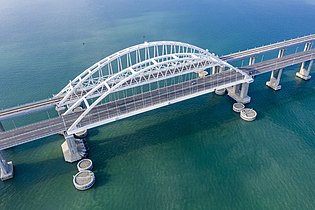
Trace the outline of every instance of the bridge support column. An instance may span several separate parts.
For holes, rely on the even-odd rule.
[[[304,61],[301,65],[300,71],[296,73],[296,76],[304,80],[308,80],[312,77],[309,74],[313,64],[314,60],[311,60],[309,64],[307,70],[305,67],[305,63]]]
[[[225,67],[223,66],[213,66],[212,69],[212,74],[220,73],[220,72],[224,71]]]
[[[13,178],[14,174],[13,164],[12,161],[7,162],[4,158],[1,150],[0,152],[0,177],[1,181],[3,181]]]
[[[213,66],[212,69],[212,74],[215,74],[219,72],[219,66]]]
[[[63,144],[61,145],[65,161],[71,163],[79,160],[82,159],[78,151],[77,145],[75,141],[75,138],[71,135],[64,134],[65,140]]]
[[[231,87],[227,89],[228,91],[228,95],[233,99],[238,102],[245,104],[250,102],[251,98],[248,95],[249,83],[242,83],[242,84],[234,86]]]
[[[257,57],[253,56],[251,57],[250,57],[249,61],[249,65],[251,65],[255,64],[255,60],[256,58]]]
[[[274,90],[279,90],[281,89],[281,85],[279,85],[281,77],[283,70],[284,69],[276,69],[278,70],[273,70],[271,73],[270,80],[266,82],[266,85]],[[278,58],[280,58],[284,56],[285,50],[286,49],[280,49],[278,54]]]
[[[1,121],[0,122],[0,132],[4,132],[5,130],[3,125]]]
[[[310,70],[312,66],[313,62],[312,60],[309,64],[308,69],[305,68],[305,62],[302,63],[300,69],[300,71],[296,73],[296,76],[304,80],[308,80],[312,77],[310,75],[309,77]],[[312,46],[312,42],[309,42],[305,44],[304,51],[306,51],[310,50]]]

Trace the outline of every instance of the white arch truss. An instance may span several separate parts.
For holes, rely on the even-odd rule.
[[[76,77],[56,95],[54,96],[57,97],[62,98],[57,106],[63,106],[68,104],[72,104],[81,97],[86,94],[97,85],[101,83],[111,76],[128,68],[144,61],[159,62],[157,59],[166,59],[163,56],[173,57],[173,59],[168,59],[175,61],[176,56],[193,56],[200,57],[204,56],[212,59],[217,62],[218,65],[232,67],[228,64],[206,50],[200,48],[186,43],[171,41],[157,41],[155,42],[147,42],[124,49],[109,56],[96,63],[84,71]],[[102,93],[96,93],[98,94],[88,96],[91,98],[99,96]]]
[[[65,105],[68,100],[72,100],[72,104],[63,115],[71,114],[74,109],[84,103],[86,108],[69,128],[67,132],[75,130],[77,126],[86,115],[104,99],[110,94],[116,91],[130,88],[194,72],[198,72],[216,66],[222,66],[241,73],[246,79],[248,75],[228,64],[206,50],[185,43],[177,42],[168,42],[164,41],[160,42],[154,42],[146,43],[134,46],[118,52],[102,60],[83,72],[65,87],[56,97],[64,97],[59,103],[59,106]],[[87,100],[92,98],[96,98],[93,103]],[[103,74],[102,68],[106,69],[106,75]],[[114,69],[114,62],[116,64]]]

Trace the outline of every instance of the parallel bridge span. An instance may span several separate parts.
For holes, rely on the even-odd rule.
[[[59,104],[72,104],[76,101],[78,96],[80,96],[90,90],[96,84],[106,79],[109,74],[106,76],[102,75],[99,80],[93,78],[93,73],[94,73],[111,60],[112,61],[116,59],[116,63],[118,57],[122,55],[126,55],[131,52],[135,52],[138,50],[140,50],[136,57],[140,54],[141,49],[145,49],[145,46],[150,47],[149,45],[155,45],[151,43],[145,43],[138,45],[125,49],[105,58],[91,66],[79,75],[57,94],[52,98],[46,99],[39,101],[19,106],[6,109],[0,111],[0,121],[3,120],[42,110],[49,109]],[[226,55],[220,57],[220,59],[227,62],[240,60],[249,57],[264,53],[269,51],[274,50],[285,48],[299,44],[302,44],[308,42],[313,42],[315,39],[315,33],[310,35],[301,37],[276,43],[260,47],[238,52]],[[182,43],[180,48],[186,52],[198,52],[207,53],[207,51],[197,47],[188,44]],[[154,52],[156,52],[156,55],[160,55],[167,50],[166,46],[167,42],[158,42],[161,44],[153,46]],[[81,82],[82,86],[85,86],[84,90],[80,90],[74,91],[76,86]],[[127,61],[132,60],[130,55]],[[83,84],[83,79],[86,78],[85,84]],[[245,70],[245,67],[241,69]],[[64,99],[68,97],[68,100]],[[174,46],[172,49],[174,50]]]
[[[240,60],[246,58],[264,53],[270,51],[277,50],[285,48],[292,46],[309,42],[313,42],[315,39],[315,34],[310,34],[312,35],[309,35],[293,39],[280,42],[255,48],[226,55],[220,57],[221,59],[226,61],[228,62]]]

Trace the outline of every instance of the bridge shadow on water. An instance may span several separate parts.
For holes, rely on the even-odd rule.
[[[113,158],[135,151],[145,147],[171,143],[173,141],[184,141],[179,145],[184,147],[177,150],[184,150],[185,158],[188,162],[192,161],[192,165],[187,164],[188,169],[194,171],[192,177],[199,177],[203,186],[199,186],[202,190],[198,189],[196,194],[189,195],[192,199],[196,196],[208,196],[208,199],[221,199],[218,203],[222,202],[222,205],[228,206],[233,210],[236,201],[243,200],[250,200],[253,196],[246,189],[245,185],[246,179],[246,175],[260,173],[268,163],[261,159],[260,154],[259,146],[254,146],[246,149],[246,154],[242,151],[235,155],[235,151],[245,147],[250,144],[248,139],[242,139],[247,137],[240,135],[240,139],[236,139],[230,140],[230,135],[217,138],[211,135],[205,140],[200,140],[187,137],[188,136],[198,136],[198,133],[210,132],[215,130],[219,133],[225,133],[231,125],[240,128],[246,128],[248,123],[241,120],[238,113],[233,112],[232,108],[233,100],[230,100],[228,96],[223,97],[212,94],[208,94],[194,99],[129,118],[116,124],[108,125],[102,128],[110,135],[98,136],[102,133],[101,129],[92,129],[89,134],[89,143],[91,150],[91,158],[96,165],[101,165],[103,170],[96,170],[97,181],[96,184],[96,189],[105,185],[110,181],[111,176],[106,168],[106,164]],[[180,189],[189,192],[193,192],[188,188],[195,188],[189,185],[194,185],[194,181],[188,179],[187,172],[183,172],[179,165],[178,173],[175,164],[175,175],[171,175],[167,180],[174,176],[178,177],[183,185]],[[109,134],[117,126],[132,126],[142,119],[148,123],[135,130],[131,130],[114,136]],[[93,158],[93,154],[96,149],[101,156]],[[179,110],[181,114],[171,115],[171,113]],[[164,120],[155,119],[151,116],[158,116]],[[195,149],[188,150],[186,144],[187,144]],[[151,180],[151,177],[144,177],[144,180]],[[170,183],[170,188],[178,189]],[[263,119],[263,114],[257,119],[259,120]],[[198,154],[199,149],[203,150]],[[228,141],[223,144],[222,141]],[[198,107],[194,106],[199,103]],[[237,143],[234,141],[241,141]]]
[[[101,165],[103,169],[106,168],[106,163],[113,158],[138,150],[144,147],[168,143],[177,139],[182,139],[188,136],[194,136],[196,133],[211,129],[215,129],[219,132],[227,129],[226,125],[237,121],[241,121],[241,126],[246,125],[241,120],[238,114],[232,111],[232,103],[228,102],[228,97],[217,96],[213,94],[207,95],[196,98],[189,101],[182,102],[181,104],[176,104],[126,119],[103,127],[106,133],[101,137],[99,136],[101,132],[100,129],[93,129],[89,131],[88,141],[91,153],[90,157],[96,165]],[[97,183],[97,187],[106,184],[110,179],[110,175],[104,170],[96,170],[96,176],[105,177],[105,179]],[[111,131],[117,126],[122,126],[122,130],[121,134],[115,135],[110,135]],[[135,124],[142,120],[149,123],[138,126],[141,128],[135,128]],[[126,131],[124,126],[129,127],[133,127],[134,129]],[[172,117],[172,112],[177,112],[181,113]],[[164,120],[155,119],[151,116],[157,116]],[[94,156],[94,152],[103,155]],[[107,132],[109,135],[105,136]],[[98,140],[93,140],[95,138]]]
[[[268,116],[268,120],[280,127],[282,127],[295,133],[310,146],[315,149],[315,143],[312,139],[315,131],[311,131],[312,125],[305,133],[305,129],[300,129],[297,127],[308,126],[314,123],[311,119],[315,119],[315,112],[313,111],[312,104],[314,104],[315,94],[314,96],[315,88],[315,82],[313,77],[308,82],[296,77],[297,67],[295,66],[284,71],[280,82],[281,90],[275,91],[264,85],[265,81],[269,80],[269,74],[264,75],[252,84],[253,87],[248,94],[253,97],[250,105],[257,110],[259,119],[261,115]],[[281,113],[285,117],[273,116],[277,113]],[[298,112],[299,109],[302,112]],[[293,121],[298,123],[292,123]],[[304,118],[305,124],[303,121]]]
[[[233,112],[230,104],[226,97],[222,97],[212,94],[208,94],[191,100],[185,101],[180,104],[175,104],[125,119],[102,127],[107,132],[111,132],[112,127],[116,127],[118,123],[131,126],[138,121],[144,119],[150,123],[135,130],[129,130],[124,134],[112,137],[105,136],[98,140],[91,140],[95,137],[99,138],[100,132],[99,128],[89,130],[88,143],[90,150],[89,158],[91,158],[95,166],[94,173],[98,177],[95,187],[106,185],[110,179],[110,175],[106,170],[107,161],[113,158],[139,149],[143,147],[166,143],[182,137],[211,128],[224,129],[224,124],[232,121],[239,120],[238,115]],[[13,182],[7,182],[17,187],[23,183],[34,185],[48,179],[53,179],[70,173],[75,174],[77,170],[76,163],[73,164],[65,163],[60,146],[64,140],[59,134],[36,141],[15,147],[6,151],[6,157],[13,160],[15,167],[15,172],[16,176]],[[47,149],[51,149],[58,152],[53,159],[44,155],[40,155],[29,162],[27,158],[23,160],[22,154],[30,155],[37,153],[42,153]],[[162,116],[163,120],[156,120],[151,116]],[[172,113],[179,110],[181,112],[173,118]],[[101,165],[101,170],[97,170],[97,165]],[[93,153],[102,154],[96,157]],[[15,156],[21,154],[18,158]],[[57,170],[52,170],[57,167]]]
[[[120,123],[127,127],[137,123],[141,117],[151,122],[144,126],[140,126],[141,128],[128,131],[115,136],[111,135],[99,137],[102,132],[98,129],[92,129],[89,133],[89,144],[92,152],[91,157],[96,164],[101,165],[106,169],[106,163],[113,158],[145,147],[155,145],[167,143],[177,139],[210,129],[224,130],[228,124],[234,121],[240,121],[240,126],[246,126],[247,122],[241,121],[238,114],[232,111],[232,106],[233,100],[228,97],[222,97],[210,94],[177,104],[176,104],[126,119],[122,121],[114,123],[115,124]],[[264,85],[266,79],[261,79],[251,85],[260,86],[250,89],[249,95],[252,96],[252,102],[247,106],[253,108],[258,111],[257,122],[270,117],[269,112],[272,109],[297,100],[299,101],[313,94],[314,88],[311,86],[315,83],[310,81],[306,82],[291,78],[281,83],[283,89],[279,91],[274,91]],[[96,175],[100,177],[104,177],[104,179],[97,183],[97,186],[105,185],[110,179],[110,175],[104,170],[96,171]],[[304,135],[303,131],[295,131],[310,145],[315,148],[315,143],[309,140],[310,134]],[[292,131],[292,127],[281,120],[277,119],[270,119],[275,123]],[[262,164],[260,159],[250,161],[257,161],[257,164],[250,163],[251,167],[256,166],[255,169],[247,169],[260,171]],[[93,150],[102,151],[102,157],[93,158]],[[103,127],[109,134],[114,126],[110,124]],[[175,110],[180,110],[182,114],[178,114],[171,118],[171,113]],[[165,120],[155,120],[150,116],[159,116]],[[242,163],[246,165],[248,161],[239,159]],[[256,153],[255,148],[251,148],[252,152]],[[200,104],[195,109],[194,104]],[[98,140],[93,140],[94,136]],[[294,73],[290,72],[290,76]]]
[[[212,94],[207,95],[165,107],[135,116],[98,128],[89,130],[88,142],[90,149],[90,156],[95,166],[94,172],[97,178],[95,186],[96,189],[107,184],[110,180],[111,176],[106,170],[108,161],[118,156],[146,147],[166,143],[210,129],[223,130],[227,129],[227,126],[234,121],[240,121],[240,126],[246,126],[246,122],[241,121],[238,114],[232,111],[233,100],[227,96],[223,97]],[[52,143],[58,139],[54,144],[56,150],[60,150],[60,156],[31,163],[17,163],[15,169],[16,177],[11,184],[17,187],[22,183],[28,183],[33,185],[45,179],[52,179],[56,176],[62,176],[71,173],[76,174],[76,164],[69,164],[64,162],[61,151],[60,145],[63,141],[58,141],[62,138],[51,137],[43,139],[40,145],[37,141],[8,150],[10,156],[21,150],[31,150],[41,148],[41,144]],[[258,113],[258,121],[265,119],[267,113],[274,107],[307,97],[314,93],[314,82],[310,81],[306,82],[290,78],[288,81],[281,82],[282,90],[278,91],[274,91],[269,88],[264,86],[265,78],[255,81],[251,86],[249,94],[252,98],[252,102],[247,106],[255,109]],[[311,135],[310,133],[305,135],[303,131],[295,130],[309,145],[315,148],[315,143],[309,139]],[[270,119],[275,123],[288,129],[293,129],[281,120],[277,119]],[[122,126],[122,132],[117,135],[109,135],[118,126]],[[256,170],[260,170],[259,164],[252,164],[257,166]],[[222,153],[229,153],[229,147]],[[245,160],[239,159],[243,164],[247,164]],[[39,174],[31,170],[41,170]],[[217,170],[218,176],[223,175]],[[105,129],[105,135],[100,131]],[[72,185],[68,179],[67,184]],[[225,165],[222,171],[227,169]],[[59,169],[54,171],[55,166]],[[142,121],[147,122],[141,125]],[[159,119],[154,119],[157,115]],[[177,113],[173,116],[173,112]]]

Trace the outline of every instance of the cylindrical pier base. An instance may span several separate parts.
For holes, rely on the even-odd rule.
[[[223,89],[216,89],[215,92],[216,94],[221,96],[225,94],[226,90],[225,88]]]
[[[91,170],[93,169],[93,165],[91,160],[89,159],[83,159],[79,161],[77,165],[78,172],[79,171],[87,170]]]
[[[76,189],[81,190],[86,190],[90,188],[94,185],[95,181],[95,176],[93,172],[88,170],[84,170],[79,172],[73,177],[73,183]]]
[[[87,130],[83,130],[83,131],[75,133],[76,134],[73,134],[75,138],[83,139],[84,138],[87,136]]]
[[[245,107],[246,106],[242,103],[234,103],[233,106],[233,111],[238,112],[238,113],[242,111]]]
[[[257,115],[256,111],[252,109],[248,108],[244,108],[246,109],[243,109],[240,113],[241,120],[242,119],[246,121],[254,121],[256,119]]]

